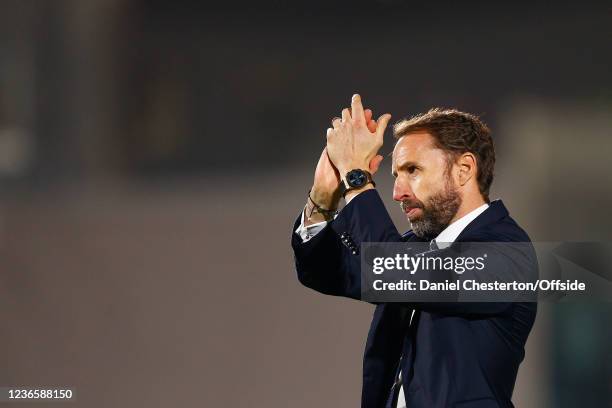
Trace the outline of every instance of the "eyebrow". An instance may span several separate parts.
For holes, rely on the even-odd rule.
[[[398,171],[405,170],[406,169],[413,166],[415,167],[419,167],[421,166],[417,163],[412,161],[409,161],[405,162],[400,166],[398,168],[397,171],[395,171],[392,171],[392,175],[393,177],[397,177],[397,172]]]

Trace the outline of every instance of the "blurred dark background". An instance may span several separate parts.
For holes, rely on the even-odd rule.
[[[493,197],[502,197],[516,219],[539,241],[611,241],[612,130],[612,8],[608,3],[539,5],[495,2],[413,2],[395,0],[227,2],[94,0],[4,1],[0,5],[0,300],[2,362],[0,386],[75,386],[78,400],[69,406],[350,407],[359,406],[362,351],[372,310],[370,305],[318,295],[297,284],[289,242],[293,220],[300,212],[330,122],[358,91],[376,116],[389,111],[395,121],[439,105],[479,114],[492,128],[498,155]],[[542,304],[515,390],[516,407],[612,407],[612,307],[608,304]],[[400,231],[408,228],[392,201],[388,158],[378,177],[379,189]],[[388,133],[383,152],[390,153],[394,142]]]

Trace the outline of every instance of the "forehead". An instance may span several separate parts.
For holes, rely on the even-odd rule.
[[[416,162],[427,160],[433,158],[430,156],[443,154],[443,152],[435,146],[433,136],[426,131],[418,131],[402,136],[395,145],[393,152],[393,166],[395,167],[407,161]]]

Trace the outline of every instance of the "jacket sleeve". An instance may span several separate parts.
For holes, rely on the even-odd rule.
[[[361,294],[360,247],[362,242],[400,242],[402,238],[395,227],[376,189],[370,189],[356,196],[341,210],[336,219],[327,224],[325,228],[315,236],[306,242],[302,242],[302,238],[293,231],[292,235],[292,245],[298,279],[302,284],[312,289],[325,294],[345,297],[360,300]],[[299,215],[292,230],[295,231],[301,221]]]

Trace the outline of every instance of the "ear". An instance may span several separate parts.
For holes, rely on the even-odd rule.
[[[476,176],[477,168],[477,162],[475,157],[471,152],[467,152],[462,154],[457,158],[456,163],[458,170],[458,179],[459,185],[463,186],[471,179]]]

